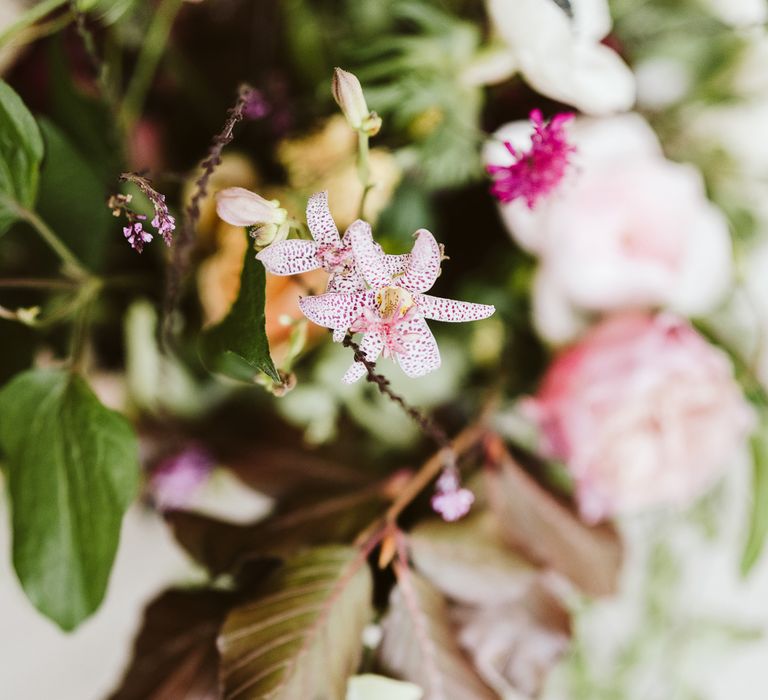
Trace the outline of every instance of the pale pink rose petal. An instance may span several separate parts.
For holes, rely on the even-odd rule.
[[[384,347],[384,340],[379,332],[366,332],[359,345],[361,350],[369,361],[374,362],[378,359]],[[342,381],[346,383],[353,383],[357,381],[366,374],[365,366],[359,362],[354,362],[347,371],[344,376]]]
[[[292,275],[301,273],[320,268],[320,263],[317,257],[318,245],[315,241],[291,239],[274,243],[261,251],[256,256],[270,273],[281,276]]]
[[[445,322],[466,322],[485,319],[491,316],[495,311],[495,306],[448,299],[425,294],[418,294],[414,299],[425,318]]]
[[[399,352],[395,354],[396,360],[405,374],[412,378],[419,377],[429,373],[440,367],[441,361],[438,345],[424,318],[419,316],[415,316],[404,324],[402,334],[406,337],[405,346],[405,352]]]
[[[380,247],[373,241],[370,225],[359,219],[351,225],[345,235],[350,238],[355,261],[358,270],[370,287],[376,289],[392,285],[392,276],[389,272],[385,260],[385,255]]]
[[[347,293],[327,293],[322,295],[302,297],[299,301],[300,309],[309,320],[324,327],[346,332],[355,319],[359,317],[365,308],[371,308],[374,304],[374,291],[359,291]]]
[[[398,286],[415,293],[424,292],[432,287],[440,273],[442,254],[440,247],[432,234],[425,229],[421,229],[415,233],[416,240],[411,253],[411,259],[404,272],[397,280]]]
[[[306,214],[307,224],[311,234],[316,242],[322,246],[338,246],[340,242],[340,234],[329,209],[327,191],[323,191],[312,195],[309,199],[306,210]]]

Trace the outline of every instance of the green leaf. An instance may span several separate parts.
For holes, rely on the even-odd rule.
[[[125,418],[102,405],[81,377],[65,370],[30,370],[16,377],[0,391],[0,447],[7,457],[7,476],[12,509],[13,541],[13,563],[22,586],[35,607],[65,630],[72,630],[97,609],[103,599],[119,539],[122,516],[136,492],[138,477],[138,442]]]
[[[760,426],[753,437],[751,443],[753,459],[753,500],[747,542],[741,559],[741,572],[745,577],[757,562],[764,548],[766,538],[768,534],[768,409],[764,407],[760,411]]]
[[[383,622],[384,634],[379,651],[380,662],[388,672],[417,684],[425,690],[424,700],[497,700],[497,696],[482,681],[459,647],[450,620],[446,601],[440,592],[421,576],[399,563],[396,568],[398,584],[392,591],[389,610]]]
[[[258,372],[262,371],[277,383],[281,380],[270,355],[265,326],[265,294],[266,278],[263,265],[256,261],[249,241],[246,251],[238,296],[224,320],[204,333],[201,342],[201,358],[208,369],[241,381],[253,382]]]
[[[38,185],[40,163],[44,152],[43,142],[36,122],[16,92],[4,81],[0,80],[0,234],[4,233],[13,221],[18,218],[14,209],[14,203],[27,207],[32,207],[35,201]]]
[[[92,168],[59,128],[46,119],[40,119],[40,126],[45,145],[45,158],[42,166],[37,211],[43,219],[58,232],[61,238],[82,262],[90,269],[98,269],[103,261],[111,230],[115,230],[114,218],[106,204],[107,193],[106,189]]]
[[[363,629],[371,618],[372,577],[363,551],[348,547],[328,547],[309,550],[291,559],[267,581],[258,598],[236,609],[229,616],[218,639],[222,660],[222,677],[225,700],[295,700],[301,698],[344,698],[348,676],[356,671],[361,655]]]

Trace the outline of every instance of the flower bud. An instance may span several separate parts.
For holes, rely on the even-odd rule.
[[[381,119],[376,113],[369,110],[358,78],[353,74],[337,67],[334,72],[332,84],[332,92],[335,100],[352,128],[362,132],[369,136],[374,136],[381,128]]]
[[[267,200],[255,193],[240,187],[232,187],[219,191],[216,196],[217,213],[221,219],[235,226],[247,227],[257,225],[261,226],[273,224],[280,227],[287,219],[287,211],[280,207],[278,200]]]

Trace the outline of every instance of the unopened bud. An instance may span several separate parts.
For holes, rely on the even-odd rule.
[[[287,221],[287,211],[280,207],[280,203],[276,200],[267,200],[255,193],[240,187],[233,187],[219,191],[216,196],[216,204],[217,212],[220,218],[230,224],[241,227],[274,225],[277,229]]]
[[[376,113],[369,111],[359,79],[353,74],[338,67],[334,70],[332,85],[332,92],[335,100],[341,109],[345,117],[352,128],[362,132],[369,136],[375,135],[381,129],[381,119]]]

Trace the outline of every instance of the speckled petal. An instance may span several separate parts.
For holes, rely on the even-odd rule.
[[[334,342],[341,343],[344,339],[347,333],[347,329],[344,328],[333,329],[333,333],[332,337]]]
[[[317,256],[318,244],[313,241],[292,239],[274,243],[261,251],[256,256],[270,273],[283,276],[296,274],[320,268]]]
[[[409,337],[405,344],[406,352],[396,354],[397,361],[405,374],[412,378],[423,376],[439,368],[441,361],[439,350],[435,339],[422,316],[416,316],[402,329]]]
[[[346,331],[357,318],[365,307],[372,307],[374,303],[374,293],[369,290],[349,293],[327,293],[322,295],[302,297],[299,301],[300,309],[308,319],[319,325],[336,330]]]
[[[384,341],[380,333],[376,332],[369,332],[364,335],[360,343],[360,347],[367,359],[373,362],[377,360],[383,349]],[[357,381],[366,374],[365,366],[359,362],[354,362],[344,375],[343,380],[346,383],[353,383]]]
[[[411,254],[411,258],[404,273],[397,280],[397,285],[415,293],[420,293],[432,288],[439,274],[442,255],[440,247],[432,234],[425,229],[421,229],[415,233],[416,239]]]
[[[357,220],[349,228],[346,234],[350,239],[357,269],[371,288],[376,289],[392,285],[392,275],[388,272],[385,260],[385,255],[379,245],[372,238],[370,225],[362,220]]]
[[[361,275],[356,270],[350,274],[344,275],[337,273],[331,274],[326,291],[329,292],[351,292],[365,290],[366,286],[365,282]]]
[[[315,194],[309,198],[306,210],[306,217],[309,230],[315,241],[322,246],[328,245],[337,246],[340,241],[340,235],[337,227],[332,217],[328,204],[328,194],[326,190]]]
[[[417,304],[425,318],[445,322],[464,322],[480,320],[490,317],[495,311],[495,306],[454,300],[419,293],[415,298]]]
[[[403,254],[401,255],[385,255],[385,262],[388,272],[393,278],[403,274],[410,263],[411,258],[411,254]]]

